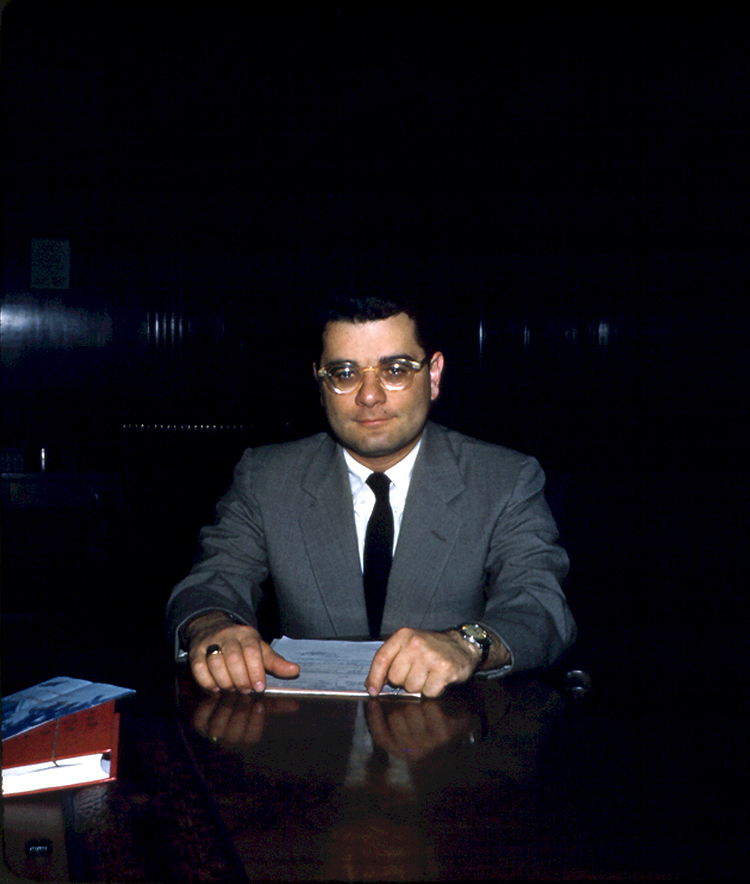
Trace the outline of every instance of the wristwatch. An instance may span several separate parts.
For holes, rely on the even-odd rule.
[[[481,668],[487,660],[492,644],[492,640],[486,629],[477,623],[465,623],[455,627],[463,639],[480,649],[481,654],[477,669]]]

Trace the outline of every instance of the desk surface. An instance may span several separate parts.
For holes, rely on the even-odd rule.
[[[205,698],[196,704],[189,699],[183,705],[189,717],[182,722],[187,748],[218,806],[221,818],[249,877],[267,880],[329,880],[487,878],[518,872],[527,845],[547,835],[520,819],[529,816],[527,797],[538,769],[544,731],[562,711],[562,698],[536,681],[514,690],[498,683],[478,685],[437,700],[385,699],[381,701],[270,697],[261,701],[241,697]]]
[[[670,773],[641,756],[643,746],[631,741],[617,724],[598,720],[540,680],[523,676],[462,687],[437,700],[373,700],[205,695],[181,669],[174,685],[174,703],[139,697],[124,702],[119,781],[76,791],[5,801],[6,861],[18,876],[59,879],[66,863],[70,881],[404,880],[673,876],[715,863],[688,843],[694,836],[675,815],[674,799],[679,790]],[[66,832],[53,861],[23,857],[22,840],[43,835],[44,824]]]

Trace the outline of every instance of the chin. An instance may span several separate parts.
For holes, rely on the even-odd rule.
[[[415,443],[419,434],[402,439],[381,439],[363,440],[361,439],[351,440],[352,445],[344,443],[346,447],[363,457],[374,458],[383,458],[390,457],[412,447]]]

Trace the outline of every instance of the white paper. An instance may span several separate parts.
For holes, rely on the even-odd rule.
[[[273,641],[272,646],[284,659],[300,664],[300,675],[292,679],[281,679],[268,674],[266,693],[299,693],[357,697],[368,696],[364,683],[370,669],[374,655],[383,643],[375,641],[301,640],[284,637]],[[410,694],[401,689],[385,685],[379,696],[420,696],[417,694]]]
[[[98,753],[54,762],[45,762],[2,770],[2,795],[10,795],[54,788],[60,788],[109,779],[111,762],[108,757],[104,757],[102,753]]]

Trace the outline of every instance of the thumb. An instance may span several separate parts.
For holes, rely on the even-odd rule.
[[[289,661],[273,650],[269,645],[264,646],[264,664],[267,672],[280,677],[288,677],[296,675],[299,671],[299,664]]]

